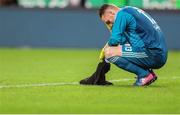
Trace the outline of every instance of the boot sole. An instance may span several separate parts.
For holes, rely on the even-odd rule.
[[[148,86],[157,80],[157,77],[154,77],[154,78],[144,85],[144,86]]]

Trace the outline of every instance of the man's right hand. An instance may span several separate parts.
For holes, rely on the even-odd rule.
[[[120,45],[116,46],[106,46],[104,49],[105,54],[104,52],[105,55],[105,58],[109,58],[115,56],[122,56],[122,46]]]

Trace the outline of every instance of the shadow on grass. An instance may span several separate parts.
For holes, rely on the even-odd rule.
[[[143,86],[135,86],[127,84],[128,85],[124,84],[118,85],[120,84],[117,85],[116,83],[115,85],[111,86],[114,87],[127,88],[166,88],[167,86],[161,85],[157,85]]]
[[[119,88],[117,87],[122,88],[165,88],[168,86],[166,85],[152,84],[153,85],[145,86],[135,86],[131,84],[121,84],[117,83],[119,84],[114,83],[113,85],[80,85],[78,86],[92,87],[100,87],[104,88],[102,87],[107,88],[111,87],[112,89],[112,87]]]

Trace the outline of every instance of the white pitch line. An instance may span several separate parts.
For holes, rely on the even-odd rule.
[[[4,85],[0,86],[0,89],[5,88],[20,88],[33,87],[37,87],[50,86],[56,86],[69,85],[76,85],[79,83],[77,82],[68,82],[70,83],[66,82],[61,82],[59,83],[46,83],[32,84],[27,84],[13,85]]]
[[[79,85],[79,82],[61,82],[57,83],[46,83],[32,84],[26,84],[12,85],[0,85],[0,89],[7,88],[22,88],[33,87],[37,87],[52,86],[57,86],[72,85]],[[134,80],[136,79],[129,79],[125,78],[125,79],[114,80],[110,80],[110,82],[122,82]],[[176,79],[180,79],[180,77],[176,76],[169,78],[159,78],[161,79],[165,79],[169,80],[169,79],[173,80]]]
[[[5,88],[21,88],[32,87],[36,87],[51,86],[55,86],[70,85],[79,85],[79,82],[60,82],[58,83],[46,83],[32,84],[27,84],[13,85],[2,85],[1,84],[0,89]],[[132,80],[134,79],[122,79],[118,80],[110,80],[110,82],[119,82]]]
[[[124,79],[114,80],[110,80],[110,82],[121,82],[134,80],[136,79],[132,79],[128,78],[130,79],[126,78]]]
[[[71,85],[79,85],[79,82],[60,82],[58,83],[46,83],[32,84],[27,84],[13,85],[2,85],[1,84],[0,89],[5,88],[21,88],[32,87],[36,87],[51,86],[56,86]],[[121,79],[117,80],[110,80],[110,82],[120,82],[134,80],[132,79]]]

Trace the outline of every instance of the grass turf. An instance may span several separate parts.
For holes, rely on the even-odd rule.
[[[156,71],[159,77],[159,81],[148,87],[132,87],[134,80],[114,83],[114,86],[89,86],[71,85],[51,86],[37,87],[15,88],[0,88],[0,113],[104,113],[154,113],[180,113],[180,64],[180,52],[170,52],[167,64],[161,69]],[[31,49],[27,50],[19,49],[0,49],[0,86],[5,85],[34,84],[43,83],[76,82],[92,74],[97,66],[99,51],[95,50],[50,49]],[[107,75],[108,80],[117,79],[133,78],[134,75],[126,72],[112,65],[111,71]]]

